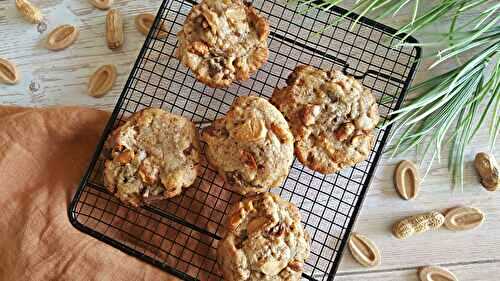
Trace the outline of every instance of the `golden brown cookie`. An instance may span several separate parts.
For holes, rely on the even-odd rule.
[[[280,112],[266,100],[258,97],[250,96],[243,96],[236,99],[225,117],[217,120],[202,132],[202,140],[207,143],[205,154],[210,164],[215,167],[228,184],[237,192],[243,195],[250,193],[258,193],[266,191],[270,188],[280,186],[286,178],[293,160],[293,137],[286,121]]]
[[[295,138],[295,155],[307,167],[325,174],[333,173],[345,167],[353,165],[367,159],[374,144],[374,129],[379,121],[378,107],[375,98],[372,93],[353,77],[347,76],[336,70],[326,71],[309,66],[300,65],[289,76],[287,80],[287,86],[280,89],[276,88],[272,96],[271,101],[284,115],[288,122]]]
[[[295,205],[282,199],[278,195],[266,192],[246,199],[233,206],[228,215],[227,232],[224,238],[219,242],[217,250],[217,260],[225,281],[278,281],[285,280],[290,281],[301,280],[304,264],[310,253],[310,236],[303,228],[299,211]]]
[[[216,88],[227,87],[235,80],[247,80],[251,74],[255,73],[268,58],[267,40],[269,32],[269,26],[265,18],[259,15],[251,5],[240,0],[203,0],[202,2],[194,6],[188,15],[181,31],[177,34],[179,42],[177,53],[178,57],[183,64],[192,70],[198,80],[207,85]]]
[[[172,114],[156,108],[149,108],[133,114],[128,120],[111,134],[106,143],[106,148],[110,153],[109,158],[105,161],[104,180],[107,189],[123,202],[136,207],[144,203],[170,198],[181,193],[182,189],[193,184],[197,176],[198,166],[200,159],[200,145],[197,130],[194,124],[186,118]]]

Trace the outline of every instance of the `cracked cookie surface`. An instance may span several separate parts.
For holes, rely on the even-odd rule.
[[[226,116],[213,122],[210,126],[204,129],[202,133],[202,140],[207,143],[205,154],[209,163],[217,169],[220,174],[233,190],[243,195],[247,194],[264,192],[271,188],[280,186],[286,178],[293,160],[293,136],[286,121],[281,113],[265,99],[252,96],[237,97]]]
[[[107,141],[105,147],[109,152],[109,158],[105,161],[104,180],[107,189],[123,202],[136,207],[142,204],[173,197],[181,193],[183,188],[192,185],[197,177],[198,167],[200,159],[200,145],[197,130],[194,124],[186,118],[166,112],[156,108],[149,108],[133,114],[124,124],[114,130]]]
[[[295,138],[295,154],[301,163],[313,170],[328,174],[363,161],[368,158],[370,151],[374,144],[374,129],[379,121],[378,107],[375,98],[371,92],[362,85],[359,81],[336,70],[326,71],[309,66],[302,65],[295,68],[288,78],[286,87],[274,89],[271,101],[284,115],[288,122]]]
[[[284,280],[291,281],[300,280],[305,261],[309,257],[310,247],[310,236],[304,229],[300,221],[301,217],[298,208],[293,204],[282,199],[278,195],[266,192],[239,202],[232,207],[229,212],[225,237],[219,242],[217,250],[217,261],[226,281],[240,280],[257,281],[279,281]]]
[[[268,57],[267,39],[269,32],[269,26],[265,18],[259,15],[255,9],[248,3],[238,0],[203,0],[202,2],[194,6],[188,15],[182,29],[177,35],[179,42],[177,53],[178,58],[184,65],[192,70],[198,80],[207,85],[216,88],[226,87],[236,80],[246,80],[264,64]]]

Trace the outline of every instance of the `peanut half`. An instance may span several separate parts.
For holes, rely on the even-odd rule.
[[[411,161],[407,160],[402,160],[397,166],[395,170],[394,177],[394,182],[396,189],[400,196],[406,200],[411,200],[417,197],[420,189],[420,178],[418,173],[418,169],[415,164]]]
[[[106,10],[110,8],[112,6],[113,2],[113,0],[89,0],[90,3],[95,7],[102,10]]]
[[[491,191],[495,191],[499,188],[500,184],[499,167],[494,156],[483,152],[481,152],[476,155],[474,162],[475,168],[481,179],[481,183],[487,190]]]
[[[116,80],[117,76],[117,68],[113,65],[105,65],[96,70],[96,71],[91,77],[89,82],[88,91],[88,95],[96,98],[104,96],[108,92],[110,91]]]
[[[119,48],[123,45],[124,41],[124,30],[122,18],[118,10],[112,9],[107,13],[106,22],[106,38],[109,49],[115,49]]]
[[[38,8],[28,1],[26,0],[16,0],[15,3],[16,3],[16,7],[21,14],[22,14],[25,19],[31,23],[37,24],[42,22],[43,20],[43,16],[39,8]]]
[[[438,266],[430,266],[420,269],[418,274],[419,276],[420,281],[458,281],[457,277],[452,273],[446,269]]]
[[[393,234],[399,239],[406,239],[414,234],[421,233],[441,227],[444,222],[445,218],[441,213],[436,211],[431,212],[422,214],[406,218],[400,221],[393,226]]]
[[[19,80],[20,76],[14,63],[9,61],[5,59],[0,58],[0,83],[12,85],[17,83]]]
[[[50,50],[57,51],[65,49],[73,44],[77,39],[79,35],[79,32],[77,28],[71,25],[61,25],[50,32],[47,38],[46,47]]]
[[[454,231],[469,230],[478,227],[482,224],[485,219],[484,213],[480,210],[476,208],[470,207],[456,207],[447,212],[445,216],[445,220],[444,225],[449,229]]]
[[[379,265],[381,260],[380,253],[377,246],[369,239],[365,236],[358,233],[353,232],[350,237],[348,243],[349,248],[352,255],[357,262],[363,266],[367,267],[371,267]]]
[[[136,26],[138,30],[138,31],[147,36],[154,23],[155,19],[155,16],[149,13],[144,13],[136,16],[135,21]],[[155,38],[160,39],[164,38],[168,35],[167,30],[165,26],[163,21],[161,21],[159,28],[155,35]]]
[[[235,127],[232,131],[233,136],[236,140],[249,141],[257,141],[263,138],[267,135],[267,129],[263,120],[255,118],[251,118],[246,120],[243,124]]]

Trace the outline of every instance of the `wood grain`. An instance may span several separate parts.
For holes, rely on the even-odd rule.
[[[343,272],[338,274],[335,279],[335,281],[363,281],[367,280],[372,281],[421,281],[418,279],[417,272],[418,268],[397,268],[399,269],[387,270],[374,270],[361,273],[347,273]],[[498,269],[500,266],[499,262],[490,261],[490,262],[481,263],[459,264],[441,264],[441,265],[454,273],[460,281],[488,281],[497,280],[498,273]]]
[[[472,165],[476,152],[487,151],[488,133],[484,127],[466,153],[465,182],[464,192],[450,189],[445,160],[434,164],[424,182],[418,198],[412,201],[403,201],[395,191],[392,178],[395,165],[404,158],[390,159],[386,155],[382,159],[355,227],[356,231],[369,237],[379,246],[382,257],[381,265],[373,269],[366,269],[359,266],[346,250],[336,281],[382,280],[417,280],[416,267],[432,264],[444,265],[457,274],[460,280],[487,281],[497,280],[500,273],[500,193],[487,192],[480,185]],[[124,18],[126,38],[124,46],[119,50],[112,51],[106,47],[104,22],[106,12],[94,8],[88,1],[68,0],[32,1],[41,9],[48,20],[46,31],[40,33],[36,25],[28,24],[16,10],[13,1],[0,1],[0,57],[15,61],[21,74],[21,82],[14,86],[0,85],[0,104],[30,106],[79,105],[111,110],[127,78],[131,67],[144,40],[144,36],[135,29],[134,18],[137,14],[145,12],[155,13],[162,1],[156,0],[117,0],[113,7],[119,9]],[[486,215],[486,220],[480,229],[455,233],[445,229],[416,236],[404,241],[398,240],[389,233],[393,223],[403,217],[436,209],[443,210],[458,205],[467,205],[480,208]],[[118,80],[110,93],[101,99],[96,99],[86,95],[87,85],[90,76],[100,65],[115,63],[118,69]],[[72,24],[80,28],[80,37],[74,45],[61,52],[53,53],[42,47],[42,43],[49,30],[61,24]],[[420,71],[416,80],[421,80],[453,66],[455,62],[448,62],[431,71]],[[388,23],[393,26],[405,18],[404,12],[401,16],[390,19]],[[405,158],[417,160],[416,152],[409,152]],[[500,150],[492,153],[500,160]],[[429,64],[424,63],[421,70]],[[442,159],[446,159],[446,150]]]

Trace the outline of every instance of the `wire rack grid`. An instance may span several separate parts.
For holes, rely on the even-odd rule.
[[[140,208],[126,207],[105,190],[102,179],[103,162],[101,154],[104,142],[110,131],[131,114],[146,107],[158,107],[187,117],[194,121],[212,121],[226,113],[235,97],[242,95],[270,97],[275,87],[285,85],[286,78],[296,65],[307,64],[326,69],[336,68],[361,80],[364,86],[370,88],[379,100],[380,112],[384,122],[389,113],[399,108],[416,70],[421,53],[419,48],[406,47],[390,48],[398,40],[394,36],[395,30],[363,17],[354,27],[357,15],[352,14],[338,24],[325,30],[333,20],[348,12],[338,7],[328,12],[312,9],[304,13],[308,6],[291,5],[280,1],[254,1],[253,5],[268,18],[271,29],[269,44],[270,54],[268,62],[250,80],[234,84],[226,89],[212,89],[196,81],[191,72],[181,65],[174,55],[177,44],[176,35],[195,1],[165,0],[161,6],[153,26],[134,66],[88,169],[68,209],[71,223],[78,229],[131,255],[141,259],[185,280],[222,280],[216,264],[215,250],[223,232],[224,217],[229,206],[242,198],[226,187],[215,170],[204,163],[196,183],[177,197]],[[295,160],[283,186],[272,190],[298,206],[302,214],[302,222],[311,236],[311,254],[305,265],[303,280],[333,280],[343,251],[389,133],[390,128],[377,130],[375,147],[366,161],[331,175],[323,175],[308,169]],[[169,35],[161,40],[154,37],[163,21]],[[417,42],[410,37],[409,42]]]

